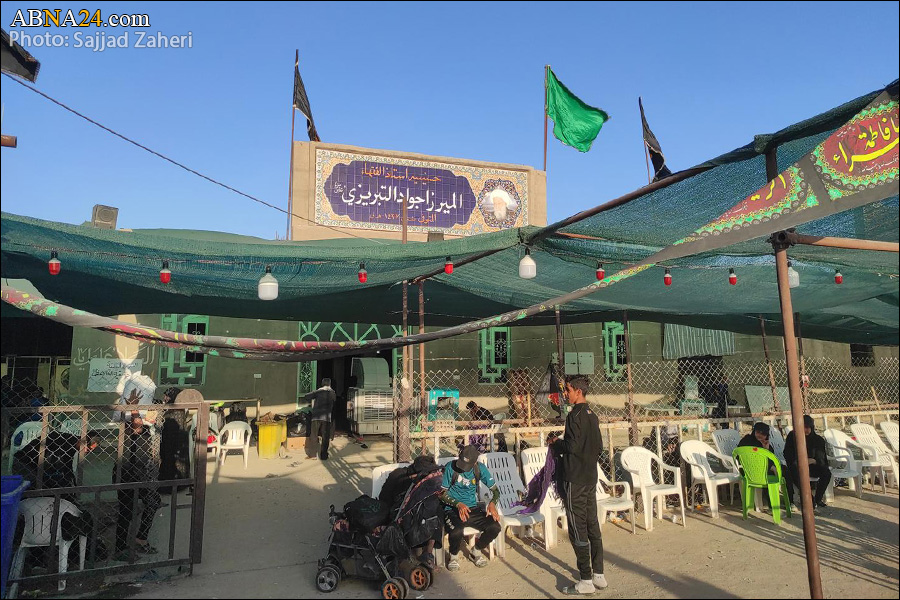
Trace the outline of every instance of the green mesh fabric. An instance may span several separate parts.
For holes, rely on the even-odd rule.
[[[440,326],[459,324],[543,302],[591,283],[599,260],[609,275],[638,263],[714,219],[766,182],[765,160],[761,153],[776,143],[779,170],[799,160],[874,97],[874,93],[770,135],[707,163],[712,169],[575,224],[531,245],[539,275],[530,281],[518,278],[517,265],[524,252],[522,242],[540,233],[540,228],[523,228],[450,241],[406,244],[379,240],[334,240],[314,242],[275,242],[220,233],[165,230],[106,231],[2,213],[2,277],[29,279],[48,298],[102,315],[130,313],[193,313],[251,318],[379,323],[401,323],[401,281],[440,269],[448,255],[455,261],[492,250],[496,253],[425,282],[427,325]],[[673,273],[673,286],[663,286],[663,266],[653,267],[626,280],[560,307],[564,323],[620,320],[625,309],[631,318],[758,334],[758,315],[767,317],[771,334],[779,334],[780,312],[771,244],[760,238],[664,263]],[[788,250],[802,285],[791,293],[806,337],[847,342],[894,345],[898,344],[898,254],[798,246]],[[896,196],[801,225],[798,233],[898,242],[898,200]],[[264,303],[256,298],[257,282],[269,264],[280,285],[278,300]],[[52,250],[58,251],[63,265],[61,275],[49,276],[46,264]],[[169,261],[173,282],[163,286],[157,276],[163,260]],[[552,310],[516,324],[546,324],[554,322]],[[410,323],[418,321],[417,292],[410,293]],[[368,272],[368,283],[359,284],[356,274],[362,261]],[[728,268],[736,269],[738,286],[728,285]],[[844,274],[843,286],[833,283],[836,267]]]

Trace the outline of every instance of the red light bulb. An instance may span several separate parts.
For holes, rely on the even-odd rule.
[[[160,281],[164,284],[168,284],[171,280],[171,272],[169,268],[169,264],[168,261],[163,261],[162,269],[160,270],[159,275]]]
[[[839,270],[835,270],[835,275],[834,277],[835,283],[839,285],[843,283],[843,276]]]
[[[368,276],[365,267],[364,263],[360,263],[360,268],[358,272],[358,279],[360,283],[366,283]]]
[[[666,268],[665,271],[664,278],[664,282],[665,286],[671,286],[672,282],[672,276],[669,268]]]
[[[605,271],[603,267],[603,264],[598,262],[598,266],[596,272],[596,276],[597,280],[603,280],[605,277]]]
[[[61,270],[61,261],[59,261],[57,252],[52,250],[50,259],[48,262],[48,269],[50,274],[55,276],[59,274]]]
[[[447,274],[452,274],[454,269],[454,265],[451,259],[452,258],[448,256],[445,262],[444,268],[444,272]]]
[[[735,273],[733,268],[729,268],[729,275],[728,280],[730,285],[736,285],[737,283],[737,276]]]

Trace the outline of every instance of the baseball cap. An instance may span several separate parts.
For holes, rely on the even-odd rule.
[[[480,453],[475,445],[468,445],[463,448],[456,462],[457,468],[463,472],[471,471],[476,465]]]

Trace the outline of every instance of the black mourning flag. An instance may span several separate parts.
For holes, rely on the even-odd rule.
[[[12,74],[31,82],[35,82],[41,64],[26,50],[19,44],[11,39],[9,34],[4,30],[2,30],[2,72]]]
[[[293,107],[298,110],[306,117],[308,125],[307,124],[309,140],[318,142],[320,139],[315,126],[308,97],[301,77],[299,71],[299,53],[298,50],[295,59],[295,72],[293,102]]]
[[[641,116],[644,142],[650,156],[650,159],[653,165],[654,171],[653,182],[669,177],[672,173],[665,164],[665,157],[662,151],[659,143],[656,137],[650,129],[645,117],[641,99],[639,98],[639,104]]]

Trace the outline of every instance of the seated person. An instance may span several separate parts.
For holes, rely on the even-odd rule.
[[[45,441],[43,469],[42,489],[74,487],[77,485],[77,475],[73,470],[74,457],[81,451],[82,441],[79,436],[57,431],[50,431]],[[68,513],[62,516],[62,535],[64,540],[71,540],[80,535],[93,538],[93,517],[87,508],[81,506],[75,494],[63,494],[61,498],[72,503],[82,512],[78,517]],[[30,481],[37,482],[41,438],[36,438],[21,448],[14,456],[13,472],[21,475]],[[85,456],[97,448],[101,439],[101,433],[95,429],[85,435]],[[106,558],[106,547],[99,538],[96,542],[96,556],[101,559]]]
[[[460,569],[459,556],[466,526],[482,531],[475,545],[475,551],[470,557],[478,568],[488,564],[484,551],[500,532],[499,514],[496,503],[499,498],[499,490],[492,475],[484,465],[478,463],[479,452],[475,446],[470,445],[463,448],[458,459],[445,465],[442,486],[441,501],[445,506],[445,528],[449,537],[450,560],[447,565],[449,572]],[[477,501],[479,482],[484,482],[492,494],[492,498],[485,508]]]
[[[76,486],[76,474],[72,471],[74,456],[79,453],[81,446],[81,437],[57,431],[50,431],[45,441],[42,488],[51,488],[72,487]],[[39,436],[21,448],[14,456],[14,472],[22,475],[30,481],[37,482],[38,466],[40,455],[40,446],[41,440]],[[99,446],[100,432],[93,430],[87,433],[85,440],[85,454],[89,453]]]
[[[805,435],[810,477],[817,477],[816,490],[814,500],[814,507],[826,507],[827,505],[824,501],[825,492],[831,480],[832,476],[829,466],[826,453],[826,443],[824,438],[815,433],[814,421],[810,415],[804,415],[804,429]],[[799,467],[794,431],[790,431],[786,440],[784,452],[789,476],[788,480],[789,490],[793,487],[790,482],[800,482]]]
[[[424,476],[441,468],[436,463],[432,455],[423,455],[416,458],[410,466],[398,468],[391,472],[384,484],[378,498],[383,503],[391,506],[391,515],[393,519],[412,486]],[[432,567],[435,567],[434,551],[435,547],[441,548],[444,528],[440,528],[429,541],[421,546],[412,549],[420,556],[420,561]],[[440,506],[436,506],[438,516],[442,516],[443,511]]]
[[[476,421],[493,421],[494,419],[493,414],[488,409],[481,407],[473,401],[469,401],[466,406],[471,415],[471,420]]]
[[[740,441],[737,447],[759,447],[775,454],[775,450],[770,440],[770,426],[762,422],[758,422],[754,424],[751,433],[744,436]],[[789,502],[793,502],[793,491],[791,483],[790,474],[783,470],[781,475],[785,478]],[[770,465],[769,469],[772,474],[776,474],[776,469],[774,465]],[[763,499],[768,503],[768,496]]]
[[[757,447],[762,448],[774,453],[774,449],[770,441],[770,426],[763,422],[758,422],[754,424],[751,432],[743,437],[738,444],[738,447]]]

